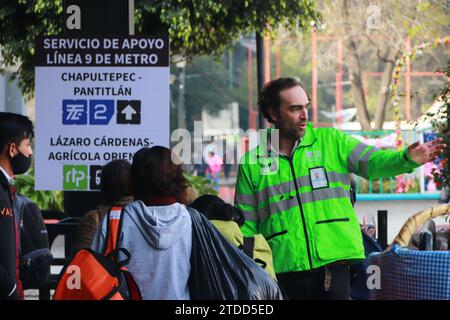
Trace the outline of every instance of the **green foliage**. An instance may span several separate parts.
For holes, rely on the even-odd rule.
[[[344,49],[343,55],[344,75],[351,71],[361,72],[363,77],[369,77],[366,83],[367,91],[362,104],[357,97],[362,95],[363,86],[357,85],[351,85],[351,92],[344,92],[344,105],[352,105],[357,107],[362,111],[366,109],[371,119],[377,119],[395,120],[395,113],[385,108],[386,90],[391,80],[387,77],[368,76],[366,72],[388,72],[395,60],[404,52],[408,51],[407,38],[410,40],[409,47],[424,41],[442,37],[448,33],[448,23],[450,16],[445,1],[408,1],[386,0],[382,1],[362,0],[357,1],[339,0],[325,0],[318,3],[324,22],[318,36],[332,36],[326,41],[319,41],[318,50],[319,85],[325,79],[320,72],[324,59],[320,52],[328,48],[329,56],[334,57],[337,65],[337,37],[342,38]],[[413,107],[420,108],[421,103],[425,104],[431,95],[423,95],[419,98],[416,92],[423,89],[434,88],[438,79],[428,78],[422,78],[426,84],[419,83],[421,77],[413,77],[412,84]],[[433,52],[433,54],[424,55],[421,62],[415,60],[412,66],[413,70],[429,71],[435,69],[436,61],[448,55],[445,53]],[[352,47],[349,40],[353,40],[358,63],[352,61]],[[377,123],[377,129],[382,128],[382,123]],[[368,29],[370,20],[373,25]],[[348,76],[344,76],[344,80],[348,80]],[[319,91],[319,99],[323,93]],[[371,6],[375,11],[368,10]],[[378,9],[379,15],[375,14]]]
[[[35,203],[37,204],[39,208],[43,210],[45,209],[47,210],[64,211],[63,206],[63,192],[59,191],[39,191],[34,189],[34,184],[35,180],[34,173],[34,169],[31,169],[27,174],[19,175],[16,177],[14,185],[16,186],[18,192],[24,195],[29,198]]]
[[[437,99],[439,101],[443,102],[442,108],[446,111],[442,113],[444,118],[445,124],[441,130],[440,135],[443,139],[446,145],[446,149],[444,150],[443,157],[444,161],[443,165],[443,169],[439,179],[447,189],[450,189],[450,163],[448,160],[450,156],[450,130],[449,126],[450,120],[450,83],[447,81],[441,91]],[[447,66],[437,70],[445,74],[448,79],[450,76],[450,61],[449,59]]]
[[[220,60],[214,58],[210,56],[202,56],[193,58],[186,66],[185,71],[185,84],[184,88],[186,120],[186,128],[192,132],[194,121],[201,119],[201,114],[203,110],[207,111],[209,114],[216,115],[225,107],[233,102],[237,102],[242,111],[239,117],[241,122],[240,127],[246,131],[248,107],[247,60],[247,48],[243,46],[238,42]],[[178,105],[180,96],[180,84],[181,70],[178,68],[172,68],[171,73],[176,75],[176,79],[171,86],[170,91],[173,104],[172,114],[177,114],[175,109]],[[177,128],[176,117],[171,117],[171,129]],[[256,90],[253,90],[254,96],[253,101],[257,101]],[[254,66],[253,72],[256,79],[256,66]]]
[[[219,0],[135,0],[135,13],[137,34],[144,34],[166,32],[170,35],[172,53],[180,53],[190,57],[197,55],[212,55],[218,58],[225,49],[231,47],[242,35],[257,31],[262,32],[266,30],[274,34],[279,26],[283,26],[290,30],[299,31],[304,31],[308,30],[312,21],[319,21],[319,15],[315,10],[315,2],[308,0],[281,0],[277,1],[255,0],[229,0],[225,1]],[[38,35],[56,35],[61,33],[64,23],[64,17],[62,0],[35,0],[31,1],[3,0],[0,9],[0,46],[4,65],[18,65],[19,85],[21,89],[28,97],[32,97],[34,86],[34,50],[35,40]]]
[[[185,172],[184,175],[188,181],[189,185],[193,188],[198,192],[198,196],[201,196],[207,194],[217,195],[217,192],[213,189],[213,185],[210,180],[200,176],[194,176],[190,174]]]
[[[434,179],[437,184],[450,190],[450,163],[448,160],[450,156],[450,130],[449,126],[450,122],[450,84],[447,80],[438,95],[434,97],[436,105],[439,107],[431,112],[426,113],[421,121],[422,122],[430,122],[433,128],[439,135],[447,146],[442,155],[442,160],[441,164],[443,169],[440,173],[433,172]],[[443,74],[448,78],[450,77],[450,60],[447,61],[447,66],[439,68],[437,71]]]
[[[280,25],[289,29],[308,30],[311,20],[318,20],[318,15],[314,9],[314,2],[307,0],[280,0],[275,2],[263,0],[244,1],[240,0],[217,1],[207,0],[192,0],[188,1],[182,0],[164,1],[136,1],[136,8],[144,20],[149,16],[159,19],[159,25],[167,28],[171,39],[171,48],[175,51],[184,51],[187,55],[210,54],[219,54],[237,40],[241,35],[255,31],[276,30]],[[139,22],[138,30],[145,32],[144,25]]]

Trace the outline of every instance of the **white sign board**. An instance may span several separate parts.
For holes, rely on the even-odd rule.
[[[38,39],[36,54],[37,58],[35,72],[36,137],[35,150],[35,189],[40,190],[62,190],[79,191],[98,190],[101,166],[115,159],[124,159],[131,162],[134,153],[142,147],[150,147],[156,145],[169,146],[169,41],[167,35],[158,37],[84,38],[43,37]]]

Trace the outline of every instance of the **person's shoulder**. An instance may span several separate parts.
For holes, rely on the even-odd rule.
[[[254,246],[255,250],[272,253],[272,252],[271,248],[269,244],[262,234],[256,234],[252,237],[254,237]]]
[[[260,146],[258,146],[248,151],[243,154],[239,161],[239,165],[244,166],[244,165],[255,164],[257,163],[258,156],[260,148]]]
[[[319,128],[314,128],[314,131],[315,135],[319,141],[326,141],[332,143],[339,141],[343,138],[344,138],[345,133],[342,131],[336,128],[330,127],[323,127]]]
[[[18,193],[16,193],[15,200],[15,207],[16,207],[21,210],[25,210],[40,211],[38,205],[29,198],[22,194]]]
[[[263,235],[259,233],[253,236],[255,240],[255,246],[258,245],[264,247],[269,247],[269,245],[267,241]]]
[[[316,135],[336,135],[343,134],[343,132],[336,128],[330,127],[321,127],[317,128],[312,129],[315,131]]]
[[[98,225],[104,216],[107,212],[107,211],[103,213],[97,209],[95,209],[87,212],[81,217],[80,221],[80,225],[87,225],[85,224],[92,225]]]
[[[7,178],[3,172],[4,171],[0,170],[0,183],[1,189],[5,189],[5,191],[8,187],[9,189],[9,184]]]

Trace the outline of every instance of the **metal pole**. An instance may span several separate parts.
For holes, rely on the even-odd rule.
[[[259,32],[256,32],[256,44],[257,66],[257,72],[258,90],[258,94],[260,93],[264,85],[265,70],[264,55],[264,39]],[[261,112],[259,112],[258,115],[258,128],[260,129],[265,128],[265,120]]]
[[[407,121],[411,121],[411,59],[407,57],[406,62],[405,83],[405,116]],[[410,40],[409,36],[406,40],[406,49],[409,53],[411,49]]]
[[[179,96],[178,103],[179,101],[178,112],[178,128],[182,128],[182,129],[186,128],[185,115],[185,67],[182,67],[180,72],[179,79],[180,77],[179,92]]]
[[[388,239],[387,241],[388,236],[388,232],[387,219],[388,214],[387,210],[378,210],[377,214],[378,228],[377,226],[378,232],[378,238],[377,240],[383,249],[383,250],[387,248],[388,244]]]
[[[134,0],[128,0],[128,12],[129,20],[128,18],[129,26],[129,35],[135,35],[135,26],[134,11],[135,7],[134,2]]]
[[[66,12],[67,7],[71,5],[78,5],[81,9],[81,30],[70,30],[66,28],[66,24],[64,21],[64,33],[68,36],[84,36],[107,35],[125,36],[134,33],[134,0],[63,0],[64,12]],[[68,216],[79,217],[88,211],[93,209],[99,204],[100,198],[100,193],[91,191],[64,191],[64,211]]]
[[[336,121],[340,126],[342,123],[342,117],[343,93],[342,89],[343,73],[343,43],[342,38],[339,38],[338,43],[338,73],[336,79],[336,112],[337,118],[336,116]]]
[[[317,60],[317,36],[315,32],[312,32],[311,42],[312,42],[311,46],[312,52],[312,95],[313,117],[313,121],[314,125],[316,125],[318,121],[318,104],[317,85],[318,81]]]
[[[233,88],[234,79],[233,68],[234,68],[233,63],[233,53],[231,49],[230,48],[227,52],[228,59],[227,60],[228,64],[227,69],[228,67],[228,88],[231,89]]]
[[[253,119],[254,114],[253,107],[253,93],[252,64],[253,64],[252,59],[252,50],[250,47],[247,49],[248,69],[247,79],[248,85],[248,118],[249,128],[256,129],[256,125],[254,120]]]

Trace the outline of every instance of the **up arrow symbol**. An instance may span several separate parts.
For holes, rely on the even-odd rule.
[[[122,112],[120,113],[125,114],[125,119],[129,121],[132,120],[134,114],[135,115],[137,113],[135,109],[130,105],[127,105],[122,111]]]

